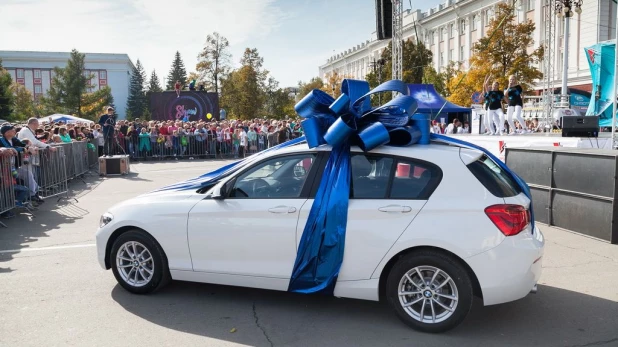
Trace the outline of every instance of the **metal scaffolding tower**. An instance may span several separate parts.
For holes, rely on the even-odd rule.
[[[403,40],[403,0],[392,0],[392,79],[397,79],[401,80],[403,67],[402,68]]]
[[[555,69],[554,65],[555,55],[555,46],[556,15],[554,8],[554,0],[544,0],[544,4],[543,8],[544,12],[544,20],[545,28],[544,47],[545,51],[543,61],[543,87],[545,122],[545,126],[550,126],[553,122],[554,99],[555,101],[554,93]]]

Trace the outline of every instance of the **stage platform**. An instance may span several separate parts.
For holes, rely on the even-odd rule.
[[[485,148],[504,161],[506,147],[515,148],[549,147],[553,146],[571,148],[589,148],[612,149],[611,133],[607,132],[601,132],[598,138],[578,137],[564,137],[559,133],[552,133],[548,134],[538,133],[510,135],[489,135],[467,134],[448,135],[477,145]]]

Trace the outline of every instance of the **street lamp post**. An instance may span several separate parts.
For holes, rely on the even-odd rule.
[[[564,17],[564,26],[563,59],[562,82],[560,106],[565,104],[569,105],[568,100],[568,63],[570,18],[573,17],[574,12],[580,14],[583,0],[555,0],[555,9],[557,17]]]

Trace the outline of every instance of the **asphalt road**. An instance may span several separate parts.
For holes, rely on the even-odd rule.
[[[441,335],[421,334],[407,328],[381,303],[310,296],[233,287],[175,282],[155,295],[139,296],[129,294],[117,284],[111,272],[102,270],[95,259],[94,236],[99,217],[112,204],[158,187],[200,174],[224,164],[219,162],[136,163],[130,176],[101,179],[94,175],[70,184],[78,201],[56,203],[50,200],[33,217],[24,214],[7,222],[8,228],[0,230],[0,346],[357,346],[618,346],[618,246],[552,228],[543,227],[547,242],[544,271],[538,293],[509,304],[486,307],[477,302],[467,320],[457,329]]]

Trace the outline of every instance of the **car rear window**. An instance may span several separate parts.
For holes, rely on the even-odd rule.
[[[515,196],[521,193],[521,189],[517,183],[513,180],[511,176],[492,160],[484,154],[482,157],[468,165],[468,168],[473,174],[484,186],[488,191],[497,197],[503,198]]]

